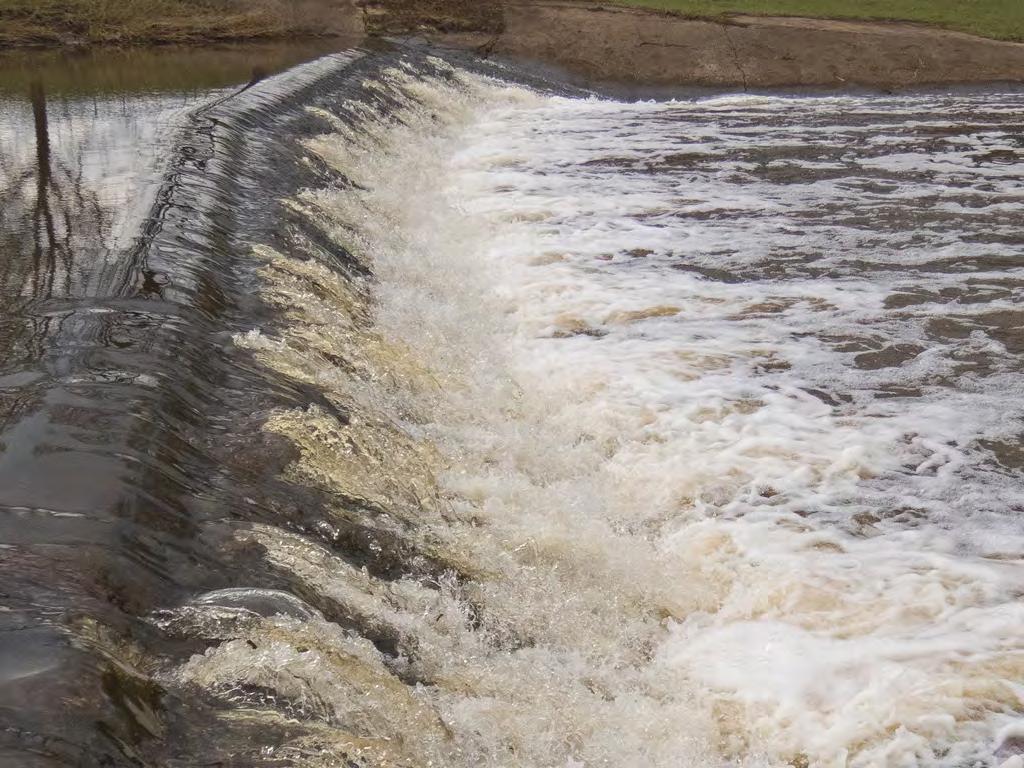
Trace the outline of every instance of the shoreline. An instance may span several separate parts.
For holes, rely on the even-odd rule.
[[[383,38],[458,49],[552,70],[581,85],[642,90],[697,88],[748,90],[788,88],[901,90],[916,87],[1024,83],[1024,43],[1004,41],[914,22],[736,15],[713,18],[696,18],[670,11],[574,0],[317,0],[310,6],[324,22],[317,27],[297,23],[239,29],[216,24],[201,32],[194,27],[184,31],[168,23],[153,23],[145,35],[117,40],[45,38],[6,46],[8,55],[27,50],[95,50],[101,48],[155,48],[167,45],[215,46],[225,44],[339,39],[344,40]]]
[[[892,90],[931,86],[1024,83],[1024,45],[916,23],[814,19],[799,17],[732,16],[725,20],[696,19],[666,12],[603,4],[585,4],[568,0],[502,3],[502,25],[499,31],[473,32],[420,29],[413,34],[435,45],[475,50],[482,54],[553,67],[586,84],[654,89],[692,87],[747,90],[808,87],[830,89],[869,88]]]
[[[354,0],[261,0],[253,4],[245,0],[219,0],[198,4],[191,0],[149,0],[112,6],[95,0],[0,0],[0,50],[6,53],[28,50],[76,50],[106,48],[143,48],[173,45],[208,46],[237,43],[304,41],[334,37],[350,37],[363,31],[362,15]]]
[[[219,46],[273,43],[307,43],[348,37],[347,33],[330,31],[319,33],[297,33],[285,32],[248,35],[242,33],[211,36],[196,35],[141,37],[121,41],[70,39],[66,41],[37,40],[6,45],[0,52],[0,56],[10,57],[21,52],[87,52],[107,50],[142,50],[178,47],[215,48]]]

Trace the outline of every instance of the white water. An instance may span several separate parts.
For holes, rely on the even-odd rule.
[[[295,203],[371,266],[374,281],[349,281],[309,263],[264,250],[269,298],[288,310],[292,329],[279,338],[255,332],[238,340],[274,369],[315,384],[357,416],[345,427],[319,409],[280,414],[267,427],[293,438],[304,452],[294,476],[381,504],[423,551],[448,563],[462,578],[386,583],[344,564],[310,542],[268,527],[243,534],[266,546],[269,559],[375,626],[388,626],[407,640],[399,666],[422,684],[399,691],[386,662],[362,639],[280,617],[277,630],[303,633],[304,640],[250,649],[238,640],[193,659],[183,674],[208,686],[244,679],[321,702],[325,720],[363,738],[382,738],[413,763],[453,766],[938,766],[997,765],[1019,749],[1024,623],[1020,473],[985,448],[1019,440],[1022,390],[1016,337],[1022,276],[1012,235],[1021,209],[1019,139],[1005,128],[1022,117],[1013,96],[774,98],[739,96],[689,102],[633,104],[543,96],[465,74],[423,78],[396,69],[373,87],[403,104],[398,116],[352,105],[359,117],[322,115],[338,129],[309,146],[364,189],[314,190]],[[309,646],[309,634],[373,671],[362,689]],[[346,374],[316,353],[328,349],[350,361]]]

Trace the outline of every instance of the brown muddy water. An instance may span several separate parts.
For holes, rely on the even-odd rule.
[[[658,766],[1024,766],[1024,550],[1022,454],[1024,101],[1008,88],[892,95],[731,95],[630,103],[572,91],[499,65],[424,50],[247,49],[126,53],[0,62],[0,196],[0,766]]]

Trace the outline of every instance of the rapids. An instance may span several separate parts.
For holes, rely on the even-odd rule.
[[[420,585],[390,586],[390,604],[362,608],[412,646],[399,662],[420,683],[414,695],[452,734],[440,744],[395,727],[415,753],[445,765],[963,765],[988,760],[1016,728],[1024,619],[1019,515],[1024,497],[1012,451],[1020,430],[1019,107],[1013,94],[791,98],[747,96],[639,104],[548,96],[455,71],[441,80],[396,67],[372,84],[399,103],[397,114],[354,105],[308,146],[354,186],[305,192],[294,202],[369,266],[364,298],[287,254],[268,254],[267,289],[293,319],[277,338],[255,332],[236,338],[267,365],[316,385],[356,419],[346,426],[316,407],[278,414],[267,426],[301,446],[295,475],[392,510],[418,544],[458,573],[424,608]],[[264,534],[269,549],[289,569],[298,543]],[[200,662],[204,671],[242,662],[217,650]],[[328,568],[310,572],[323,589],[342,589]],[[352,329],[355,305],[367,314],[367,329]],[[353,371],[343,374],[328,355],[346,356]]]

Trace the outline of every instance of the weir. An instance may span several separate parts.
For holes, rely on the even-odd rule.
[[[334,54],[189,107],[137,238],[113,243],[60,279],[38,280],[39,268],[6,272],[0,501],[6,511],[1,573],[6,597],[0,758],[14,765],[529,766],[841,766],[997,764],[1024,750],[1018,683],[1022,654],[1019,418],[1021,104],[1014,90],[828,96],[736,95],[631,104],[567,89],[500,64],[409,47]],[[3,230],[25,266],[69,251],[25,247]]]

